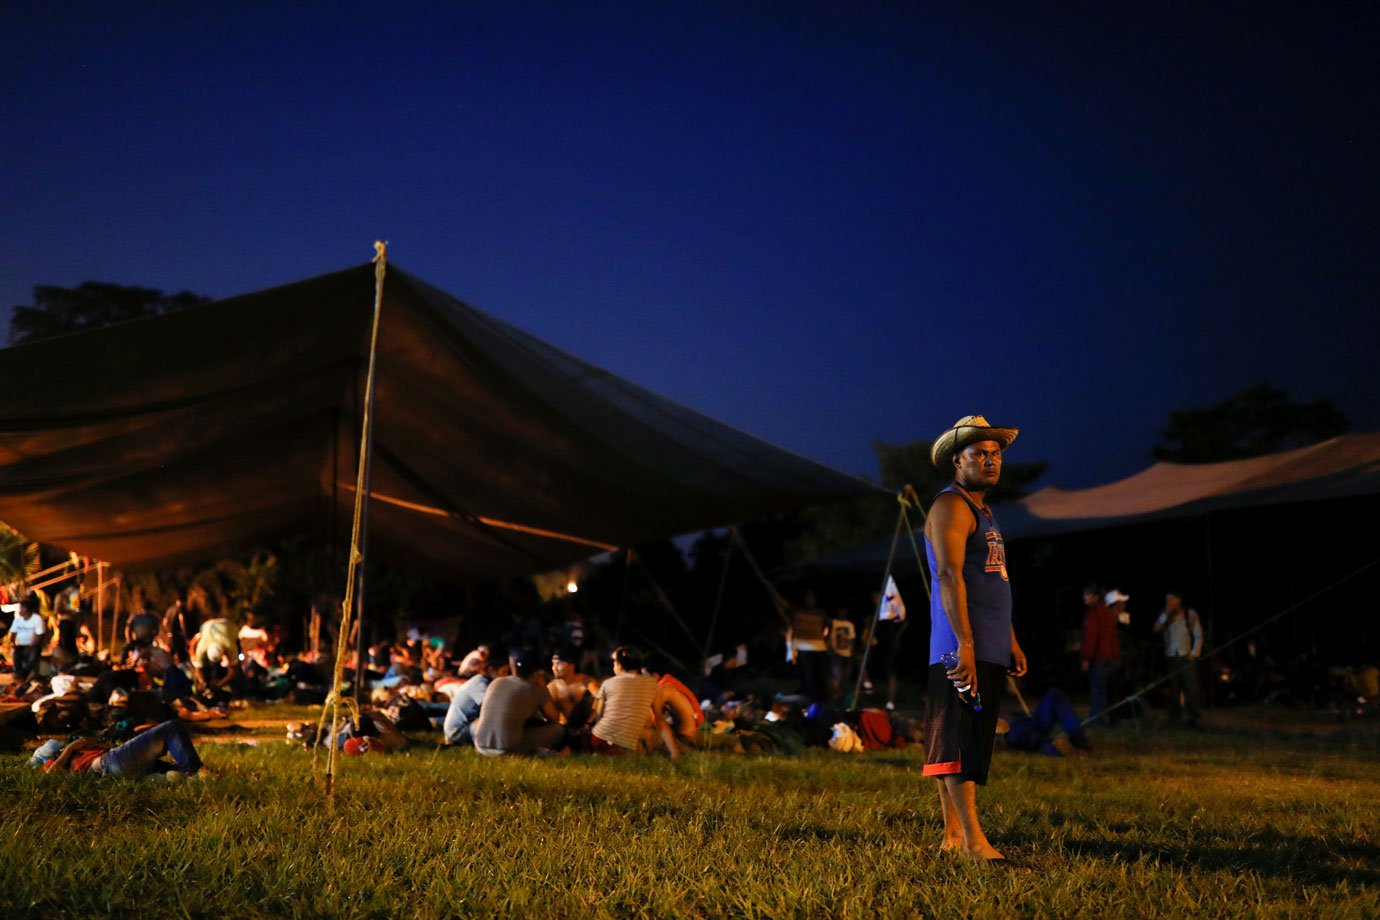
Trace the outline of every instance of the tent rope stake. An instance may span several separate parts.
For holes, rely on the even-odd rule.
[[[375,299],[361,428],[361,437],[348,568],[331,689],[318,726],[318,743],[329,711],[331,723],[330,733],[327,737],[328,751],[324,785],[327,796],[333,799],[335,770],[338,753],[336,739],[338,734],[344,666],[349,653],[349,641],[355,609],[356,587],[364,560],[363,540],[370,486],[370,467],[372,440],[372,421],[379,333],[388,246],[382,242],[375,242]],[[351,700],[347,706],[351,711],[356,725],[360,724],[357,708]],[[355,681],[357,687],[363,675],[356,672]],[[316,754],[314,748],[313,771],[316,767]],[[362,634],[356,641],[363,642]]]

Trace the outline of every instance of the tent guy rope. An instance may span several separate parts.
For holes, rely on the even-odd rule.
[[[912,502],[923,518],[925,513],[913,486],[907,485],[895,495],[899,507],[895,531],[881,582],[880,597],[884,598],[893,567],[894,559],[902,530],[908,533],[916,559],[917,567],[924,581],[924,569],[914,537],[914,531],[910,523],[907,511]],[[880,604],[874,606],[863,645],[856,682],[849,702],[850,708],[855,708],[860,698],[870,650],[880,615]],[[929,596],[929,583],[925,581],[927,600]]]
[[[380,322],[387,258],[387,245],[382,242],[375,242],[375,300],[361,426],[361,438],[347,576],[331,689],[318,726],[317,736],[319,742],[328,712],[331,723],[330,733],[326,738],[328,749],[324,786],[328,797],[333,798],[335,772],[338,752],[335,740],[339,730],[339,715],[344,666],[349,652],[349,641],[356,604],[357,586],[362,579],[368,498],[370,493],[370,469],[372,438],[372,423]],[[349,704],[356,726],[360,723],[356,701]],[[354,682],[357,687],[362,677],[358,667]],[[314,748],[313,772],[316,768],[318,748]],[[355,641],[363,643],[362,635]]]

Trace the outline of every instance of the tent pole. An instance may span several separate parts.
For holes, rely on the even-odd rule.
[[[717,621],[721,608],[734,547],[733,539],[727,539],[723,567],[716,595],[716,602],[711,618],[701,657],[701,671],[697,684],[702,684],[716,629]]]
[[[105,588],[104,573],[105,564],[99,561],[97,565],[98,579],[96,602],[97,617],[96,648],[95,653],[99,654],[101,642],[103,637],[104,609],[104,592]]]
[[[370,487],[370,464],[372,452],[372,423],[379,333],[384,279],[386,271],[386,244],[376,241],[374,258],[376,287],[364,404],[361,423],[361,437],[349,564],[333,680],[328,707],[331,717],[331,730],[327,738],[328,751],[325,785],[327,796],[333,798],[339,724],[340,696],[344,667],[348,654],[347,642],[355,609],[356,589],[363,587],[365,541]],[[362,674],[357,669],[354,682],[357,694]],[[361,630],[361,642],[357,643],[356,660],[358,668],[360,646],[363,636]],[[324,724],[326,712],[323,708],[322,719]]]
[[[662,605],[671,613],[672,617],[693,644],[696,640],[695,636],[654,577],[647,565],[634,551],[629,550],[629,556],[637,562]]]
[[[632,549],[627,549],[624,556],[624,575],[614,639],[615,646],[621,643],[621,631],[623,627],[627,592],[632,564]]]
[[[121,595],[120,590],[122,579],[116,581],[114,605],[112,616],[112,625],[110,637],[109,652],[111,659],[114,659],[116,637],[121,610]]]
[[[868,655],[880,612],[880,603],[874,607],[869,623],[854,689],[849,702],[849,709],[857,708],[867,663]],[[895,554],[905,519],[905,507],[907,500],[903,494],[898,494],[897,499],[901,504],[890,550],[881,585],[881,593],[884,600],[887,585],[890,579]]]

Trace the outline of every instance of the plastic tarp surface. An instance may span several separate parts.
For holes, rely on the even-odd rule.
[[[1048,487],[1015,502],[995,504],[994,512],[1006,541],[1045,537],[1187,518],[1223,511],[1380,494],[1380,432],[1342,436],[1311,446],[1245,460],[1193,465],[1158,463],[1124,480],[1079,491]],[[882,571],[892,543],[889,539],[833,553],[809,563],[826,568]],[[910,539],[902,534],[894,562],[897,573],[914,573],[916,566]],[[923,526],[917,522],[914,539],[923,554]]]
[[[997,514],[1007,538],[1044,536],[1194,516],[1233,509],[1380,494],[1380,433],[1344,435],[1315,445],[1245,460],[1193,465],[1158,463],[1124,480],[1084,490],[1042,489],[1015,503],[999,506]]]
[[[0,518],[29,537],[137,570],[218,558],[291,533],[345,541],[352,517],[359,426],[375,292],[372,264],[154,318],[0,350]],[[598,552],[874,491],[877,487],[761,441],[581,361],[390,266],[385,284],[375,400],[369,551],[458,581],[553,569]]]

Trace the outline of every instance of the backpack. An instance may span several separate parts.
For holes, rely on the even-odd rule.
[[[870,751],[883,750],[892,746],[892,740],[893,732],[890,720],[885,712],[870,709],[859,712],[858,727],[858,733],[866,750]]]

